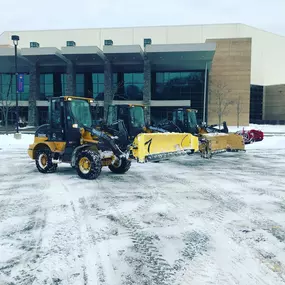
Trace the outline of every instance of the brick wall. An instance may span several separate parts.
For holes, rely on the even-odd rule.
[[[208,123],[211,124],[218,123],[219,118],[218,114],[220,109],[223,109],[225,105],[223,102],[231,103],[222,116],[221,121],[227,121],[228,125],[237,125],[237,113],[240,113],[239,120],[239,125],[248,125],[249,123],[250,86],[251,72],[251,38],[240,38],[238,39],[209,39],[205,42],[216,42],[216,51],[213,60],[211,70],[209,74],[208,109]],[[240,105],[240,112],[236,111]],[[222,102],[220,105],[218,101]]]

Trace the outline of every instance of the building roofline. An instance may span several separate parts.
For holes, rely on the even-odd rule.
[[[114,29],[123,29],[142,28],[160,28],[179,27],[199,26],[203,26],[222,25],[242,25],[242,23],[213,23],[209,24],[186,24],[180,25],[182,24],[166,25],[160,25],[140,26],[126,26],[106,27],[100,27],[80,28],[76,28],[56,29],[49,29],[29,30],[10,30],[12,31],[7,30],[2,33],[8,32],[10,33],[19,32],[36,32],[55,31],[70,31],[89,30],[94,30],[99,29],[97,30],[105,29],[103,30]]]
[[[84,31],[93,30],[101,30],[122,29],[151,28],[160,28],[181,27],[185,27],[206,26],[212,26],[216,25],[220,26],[231,25],[235,25],[246,26],[257,30],[277,36],[285,39],[285,35],[278,34],[258,27],[243,23],[210,23],[202,24],[204,23],[200,24],[188,24],[179,25],[181,24],[167,25],[161,25],[139,26],[135,26],[105,27],[99,27],[81,28],[77,28],[55,29],[50,29],[28,30],[10,30],[12,31],[7,30],[0,33],[0,38],[6,33],[15,33],[19,32],[23,33],[36,32],[48,32],[73,31],[77,31],[86,30]]]
[[[257,28],[257,27],[246,24],[241,24],[244,26],[245,26],[256,29],[257,30],[271,34],[275,36],[282,37],[280,38],[285,38],[285,34],[283,35],[282,35],[272,32],[266,30],[261,28]]]

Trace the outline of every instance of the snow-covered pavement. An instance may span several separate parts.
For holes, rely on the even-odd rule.
[[[40,174],[27,154],[27,144],[33,137],[25,135],[21,142],[0,135],[0,284],[30,285],[49,284],[72,285],[92,285],[169,284],[174,285],[193,284],[215,284],[222,285],[241,284],[280,285],[285,283],[285,137],[269,137],[262,142],[247,146],[247,153],[218,154],[210,160],[203,160],[198,155],[172,159],[161,163],[133,164],[130,171],[124,175],[115,175],[105,168],[97,181],[87,181],[80,179],[72,168],[62,163],[55,174]]]

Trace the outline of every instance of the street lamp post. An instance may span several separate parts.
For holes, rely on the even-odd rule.
[[[17,48],[19,39],[20,39],[18,35],[12,35],[11,38],[12,42],[13,41],[15,52],[15,67],[16,91],[16,132],[18,135],[19,131],[19,115],[18,98],[18,77],[17,60],[18,56],[17,55]]]

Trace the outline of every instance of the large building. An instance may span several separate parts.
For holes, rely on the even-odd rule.
[[[221,24],[216,25],[163,26],[155,27],[108,28],[67,30],[23,31],[6,31],[0,35],[0,94],[6,98],[9,93],[13,101],[16,97],[14,51],[11,35],[20,36],[18,47],[18,72],[24,75],[24,90],[19,95],[20,115],[29,121],[32,126],[47,122],[47,99],[52,96],[71,95],[93,97],[98,103],[99,114],[103,117],[104,111],[109,104],[138,103],[146,105],[149,119],[156,121],[170,117],[174,108],[187,106],[198,110],[198,118],[203,121],[203,114],[208,123],[217,123],[219,115],[231,125],[236,125],[238,120],[240,125],[247,125],[251,122],[285,121],[285,75],[283,71],[285,63],[285,37],[266,32],[243,24]],[[9,121],[15,120],[15,114],[11,111]]]

